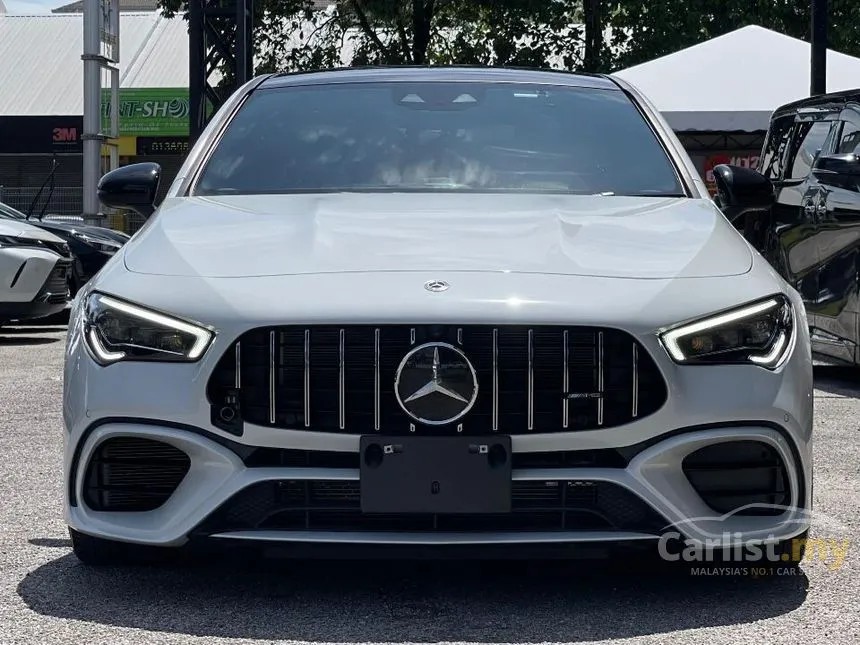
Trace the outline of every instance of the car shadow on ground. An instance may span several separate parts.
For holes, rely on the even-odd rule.
[[[29,323],[25,325],[12,323],[15,326],[6,326],[0,327],[0,347],[30,346],[51,344],[59,341],[62,338],[49,336],[46,334],[57,334],[66,332],[66,327],[44,326],[34,325]]]
[[[851,366],[833,366],[815,365],[814,370],[814,388],[826,393],[845,397],[860,398],[860,368]]]
[[[638,564],[629,560],[568,563],[520,562],[411,562],[240,560],[214,560],[210,563],[156,568],[91,568],[83,565],[72,555],[64,555],[29,573],[18,586],[19,597],[34,611],[48,616],[129,628],[210,637],[352,643],[469,641],[534,643],[625,638],[757,621],[791,612],[803,603],[809,583],[805,575],[756,577],[696,576],[658,564]],[[58,540],[44,546],[60,546]]]
[[[63,326],[48,326],[30,325],[24,326],[20,325],[18,326],[10,327],[8,326],[0,328],[0,335],[38,334],[53,333],[63,333],[67,331],[67,327]]]

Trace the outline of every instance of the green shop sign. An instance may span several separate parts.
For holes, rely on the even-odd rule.
[[[125,88],[119,90],[119,136],[189,136],[189,88]],[[108,132],[110,125],[111,101],[110,90],[104,89],[102,93],[102,113],[104,130]]]

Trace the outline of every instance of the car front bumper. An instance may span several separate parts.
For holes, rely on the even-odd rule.
[[[631,492],[667,522],[664,527],[652,524],[652,531],[594,530],[383,531],[363,530],[221,530],[205,525],[222,504],[262,482],[359,482],[359,468],[279,467],[248,467],[236,451],[237,445],[199,431],[154,423],[116,420],[94,426],[76,451],[70,451],[71,493],[76,505],[67,504],[67,521],[72,528],[101,537],[142,544],[180,546],[192,535],[201,534],[222,539],[340,544],[465,545],[656,541],[662,533],[655,529],[676,525],[685,538],[703,542],[723,539],[729,533],[733,540],[789,539],[807,528],[803,507],[807,496],[806,463],[784,431],[760,425],[744,425],[691,429],[675,433],[640,450],[625,468],[526,468],[513,470],[513,482],[575,482],[590,485],[607,482]],[[684,457],[705,446],[729,441],[756,441],[773,447],[785,464],[791,493],[790,510],[779,516],[720,516],[706,506],[681,469]],[[168,502],[149,512],[97,512],[84,505],[85,468],[97,446],[114,437],[151,438],[177,447],[190,457],[191,468]]]
[[[394,517],[395,523],[380,525],[360,512],[360,434],[349,429],[316,432],[297,425],[272,427],[247,422],[238,435],[216,425],[207,385],[223,357],[231,355],[236,340],[261,325],[280,325],[301,315],[287,310],[302,303],[283,299],[268,304],[240,293],[240,285],[229,281],[218,289],[237,289],[218,300],[221,324],[212,345],[199,362],[168,364],[124,361],[102,368],[92,360],[82,339],[79,312],[73,309],[67,343],[64,386],[65,516],[72,529],[94,536],[133,543],[178,547],[197,537],[213,537],[237,543],[301,545],[320,544],[399,546],[490,546],[652,543],[661,539],[672,526],[687,539],[723,546],[749,540],[786,540],[807,530],[812,497],[812,460],[813,388],[811,355],[807,333],[798,332],[790,358],[776,371],[744,365],[684,366],[673,363],[653,332],[656,327],[639,313],[637,326],[627,330],[654,362],[668,387],[665,402],[654,413],[619,425],[588,430],[525,432],[511,435],[514,494],[528,518],[511,524],[509,517],[455,521],[445,517]],[[187,471],[165,503],[149,511],[98,511],[87,499],[88,491],[103,485],[87,472],[100,447],[122,437],[160,441],[187,456]],[[685,458],[709,446],[751,441],[770,452],[784,473],[784,512],[777,514],[724,514],[710,508],[684,468]],[[590,302],[588,309],[608,318],[614,305],[616,323],[648,309],[619,295],[633,292],[657,309],[680,300],[672,290],[684,285],[643,284],[634,292],[614,281],[597,281],[606,288],[593,291],[607,301]],[[485,298],[470,305],[472,295],[445,318],[475,320],[499,317]],[[545,293],[546,302],[568,282],[541,275],[540,280],[523,278],[525,291]],[[745,464],[722,469],[718,485],[744,485]],[[567,311],[552,316],[535,314],[533,318],[563,324],[572,319],[597,326],[603,322]],[[328,322],[337,312],[347,321],[358,318],[340,299],[321,318]],[[760,290],[737,296],[746,283],[730,280],[731,298],[760,298]],[[549,519],[536,512],[531,495],[552,503]],[[579,522],[584,507],[594,515],[604,514],[610,521],[599,523]],[[203,309],[211,306],[204,299],[216,291],[202,289],[194,302]],[[419,311],[421,302],[397,302],[398,310]],[[338,275],[339,293],[355,294]],[[380,320],[401,320],[384,310],[376,314]],[[162,303],[164,311],[179,311],[179,304]],[[557,500],[546,492],[553,488],[565,491]],[[579,505],[575,516],[566,505],[573,499]],[[791,294],[796,310],[803,306],[797,295]],[[481,309],[482,316],[470,315],[469,306]],[[682,321],[683,315],[663,314]]]
[[[354,494],[360,489],[359,447],[361,435],[271,428],[246,424],[241,438],[213,427],[204,389],[219,352],[215,351],[199,364],[167,365],[122,362],[103,369],[94,363],[82,343],[73,318],[68,342],[64,401],[65,435],[65,514],[69,527],[89,535],[138,544],[180,546],[198,536],[243,543],[439,546],[569,545],[659,541],[669,530],[677,530],[683,539],[723,546],[750,540],[785,540],[803,533],[809,526],[812,472],[811,448],[812,402],[811,366],[805,337],[801,337],[791,359],[777,372],[747,366],[678,367],[655,344],[648,347],[670,384],[668,401],[658,412],[630,424],[597,430],[512,435],[514,459],[571,451],[573,455],[618,450],[626,462],[608,467],[596,463],[583,467],[513,467],[513,486],[555,487],[605,487],[625,491],[654,521],[628,522],[606,529],[572,524],[517,526],[512,530],[497,522],[482,530],[459,530],[443,523],[420,527],[374,529],[372,523],[316,524],[309,520],[273,528],[224,520],[224,511],[256,487],[305,486],[308,491],[319,483],[350,489],[337,500],[349,502],[352,520],[363,520]],[[684,458],[708,445],[749,440],[770,448],[781,462],[789,495],[785,511],[777,515],[724,515],[709,508],[684,470]],[[152,510],[136,512],[96,511],[84,499],[93,479],[86,469],[100,445],[119,437],[156,440],[179,449],[189,458],[188,472],[164,504]],[[254,463],[247,457],[256,450],[283,451],[307,456],[306,465],[285,465],[285,461]],[[319,455],[340,455],[345,466],[313,465]],[[243,501],[242,512],[259,508],[260,498]]]
[[[50,251],[27,249],[6,248],[0,251],[0,275],[9,276],[10,280],[0,287],[0,321],[35,319],[51,315],[63,309],[69,301],[68,277],[71,270],[71,260],[61,257]]]

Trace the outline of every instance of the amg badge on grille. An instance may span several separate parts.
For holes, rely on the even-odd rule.
[[[478,392],[478,384],[475,371],[465,354],[454,346],[446,343],[432,342],[418,346],[406,355],[397,370],[394,387],[397,400],[403,410],[415,420],[429,425],[440,425],[453,422],[463,417],[474,405]]]

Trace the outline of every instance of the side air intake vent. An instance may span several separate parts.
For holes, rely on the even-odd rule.
[[[683,470],[691,484],[707,505],[719,513],[733,513],[745,515],[781,515],[791,500],[785,464],[776,449],[765,443],[747,440],[718,443],[700,449],[687,456],[682,463]]]
[[[110,438],[98,446],[87,467],[84,491],[84,501],[88,507],[96,511],[127,512],[141,512],[153,510],[163,505],[179,486],[190,468],[190,459],[184,452],[169,444],[151,439],[131,437]]]

